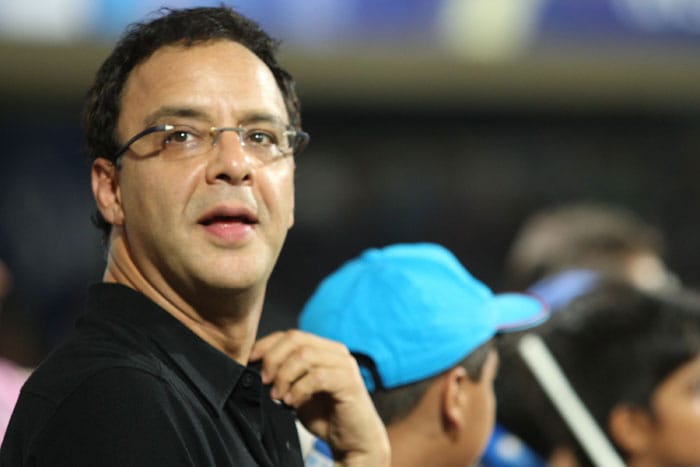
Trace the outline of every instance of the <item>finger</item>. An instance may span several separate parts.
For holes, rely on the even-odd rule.
[[[363,424],[374,417],[378,419],[369,395],[366,391],[358,370],[350,372],[339,368],[324,367],[315,369],[307,373],[293,384],[282,399],[286,404],[294,408],[300,420],[308,430],[337,447],[338,439],[332,442],[329,437],[332,431],[339,433],[338,429],[349,432],[364,431]],[[362,438],[365,434],[357,433],[351,438]]]
[[[261,372],[262,380],[264,384],[270,384],[275,379],[277,372],[279,366],[283,364],[285,360],[289,359],[290,355],[298,345],[294,332],[290,330],[276,333],[265,337],[254,344],[254,354],[258,359],[262,359]]]
[[[277,335],[267,337],[257,343],[255,348],[257,357],[262,359],[262,375],[264,384],[269,384],[276,379],[279,368],[297,357],[300,351],[308,365],[317,364],[335,355],[339,356],[350,355],[347,349],[343,344],[297,330],[290,330]]]
[[[262,358],[269,348],[273,347],[280,339],[284,338],[284,331],[276,331],[259,339],[255,342],[251,350],[249,357],[249,361],[256,361]]]
[[[292,384],[307,373],[312,365],[309,355],[312,350],[307,347],[302,347],[289,354],[287,358],[276,367],[272,376],[266,370],[266,376],[270,376],[272,385],[271,396],[276,399],[282,399]]]
[[[327,367],[334,368],[344,368],[350,371],[354,371],[356,366],[354,359],[343,345],[338,346],[332,345],[320,345],[316,342],[303,342],[296,346],[277,367],[272,381],[274,386],[272,394],[273,398],[281,398],[286,394],[291,386],[310,372]]]
[[[341,403],[364,393],[365,389],[357,364],[349,354],[347,357],[338,357],[326,359],[323,364],[305,365],[296,373],[294,378],[283,381],[286,386],[284,391],[280,393],[284,402],[297,408],[310,400],[315,394],[324,393],[331,395],[334,400]],[[295,364],[295,371],[298,371]]]

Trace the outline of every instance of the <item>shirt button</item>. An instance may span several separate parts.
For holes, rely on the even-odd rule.
[[[242,384],[244,388],[248,388],[252,386],[253,382],[253,375],[247,373],[243,375],[242,380]]]

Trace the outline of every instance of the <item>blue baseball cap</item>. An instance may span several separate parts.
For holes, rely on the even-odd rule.
[[[372,391],[379,387],[392,388],[422,380],[454,367],[474,350],[500,332],[523,330],[543,322],[548,317],[548,307],[540,300],[531,295],[516,293],[494,294],[489,288],[470,274],[450,251],[440,245],[429,243],[391,245],[380,249],[370,249],[346,263],[322,281],[301,312],[299,320],[300,329],[343,343],[357,357],[368,390]]]

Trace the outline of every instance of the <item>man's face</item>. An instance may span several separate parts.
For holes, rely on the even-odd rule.
[[[285,157],[266,164],[253,159],[241,146],[238,133],[222,132],[211,152],[188,159],[169,160],[157,154],[146,158],[130,150],[124,155],[118,178],[118,194],[123,212],[123,221],[119,226],[123,231],[132,260],[148,282],[164,295],[175,294],[190,302],[204,290],[225,291],[247,289],[263,290],[293,221],[294,195],[294,157]],[[242,45],[226,40],[219,40],[189,47],[169,46],[158,50],[147,60],[133,70],[125,85],[117,128],[119,140],[123,142],[147,127],[160,124],[187,124],[208,127],[236,127],[254,119],[272,119],[288,124],[288,117],[281,93],[270,71],[262,61]]]
[[[652,398],[653,420],[653,433],[650,450],[658,465],[681,466],[696,466],[700,464],[700,355],[675,371],[656,389]]]

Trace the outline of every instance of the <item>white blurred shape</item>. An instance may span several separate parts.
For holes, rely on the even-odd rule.
[[[32,41],[64,42],[85,36],[90,29],[96,15],[96,9],[100,3],[89,0],[43,0],[39,2],[20,0],[0,0],[0,36],[9,39]]]
[[[536,34],[541,8],[548,0],[446,0],[438,16],[441,38],[447,49],[461,57],[482,61],[503,61],[517,56],[530,46]]]

